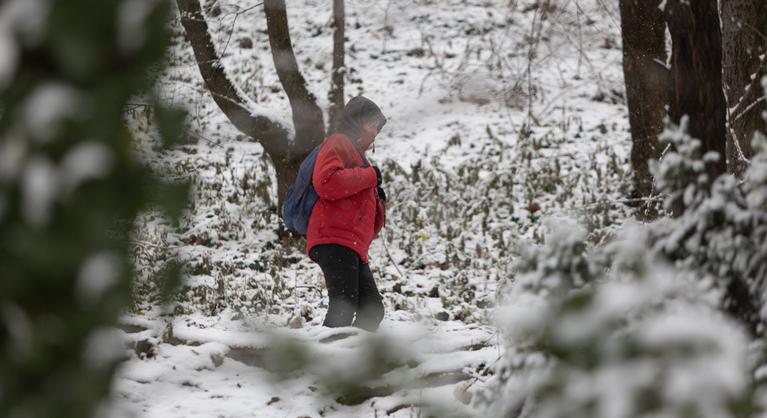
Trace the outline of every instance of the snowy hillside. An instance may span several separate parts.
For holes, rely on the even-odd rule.
[[[535,1],[392,0],[385,2],[355,0],[347,1],[347,98],[360,93],[378,102],[389,120],[368,157],[383,169],[389,201],[387,227],[371,249],[371,266],[385,302],[386,316],[377,336],[354,329],[331,330],[320,326],[328,303],[321,271],[303,253],[303,243],[278,241],[274,175],[260,145],[236,131],[211,99],[179,22],[172,22],[173,46],[159,82],[163,98],[188,109],[189,142],[169,152],[159,152],[147,108],[138,103],[128,115],[129,124],[141,139],[142,155],[159,174],[193,181],[195,198],[178,230],[158,215],[148,214],[140,218],[133,248],[139,277],[136,306],[122,318],[124,336],[136,349],[118,373],[112,415],[158,417],[419,416],[420,407],[436,416],[467,416],[478,412],[473,393],[482,390],[505,351],[495,321],[505,288],[517,278],[516,259],[543,241],[543,219],[565,214],[582,222],[588,245],[602,244],[627,217],[629,131],[624,100],[617,4],[599,0],[550,2],[540,8]],[[258,105],[289,120],[289,107],[274,70],[262,10],[257,2],[218,1],[206,10],[216,45],[231,78]],[[300,68],[323,109],[327,108],[332,43],[331,10],[327,1],[290,0],[288,10],[292,40]],[[174,255],[187,263],[182,290],[165,309],[158,302],[158,274]],[[368,374],[376,379],[342,397],[325,395]],[[365,370],[372,354],[385,370]]]

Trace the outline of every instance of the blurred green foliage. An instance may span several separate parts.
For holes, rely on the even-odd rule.
[[[186,203],[187,185],[167,183],[153,176],[134,152],[133,138],[123,122],[123,110],[128,100],[139,95],[153,101],[164,145],[171,145],[181,136],[183,115],[152,98],[153,74],[162,63],[168,40],[166,24],[171,7],[167,1],[123,0],[10,0],[0,4],[0,52],[5,52],[0,70],[0,417],[92,417],[108,394],[115,367],[126,351],[121,338],[109,329],[128,303],[132,268],[128,253],[131,230],[136,214],[151,207],[164,210],[171,216],[178,215]]]

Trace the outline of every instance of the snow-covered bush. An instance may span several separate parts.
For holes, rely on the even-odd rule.
[[[494,376],[477,399],[480,410],[492,416],[525,417],[617,417],[670,416],[723,417],[753,416],[758,409],[758,383],[750,373],[763,361],[749,356],[750,332],[764,332],[767,277],[767,140],[759,133],[754,140],[755,154],[742,182],[727,173],[712,181],[706,173],[706,163],[720,157],[712,153],[702,155],[699,141],[688,137],[684,119],[680,127],[667,129],[660,138],[669,146],[663,158],[652,166],[659,191],[666,196],[665,208],[680,215],[643,226],[627,226],[611,244],[587,252],[583,231],[565,222],[551,223],[545,247],[531,251],[510,288],[504,306],[498,310],[498,323],[506,337],[506,352]]]
[[[233,148],[228,148],[222,161],[208,161],[197,159],[172,164],[154,161],[153,169],[165,178],[191,180],[193,193],[177,229],[169,225],[166,218],[155,213],[146,213],[137,220],[133,251],[137,274],[141,278],[134,283],[133,293],[136,301],[133,307],[134,312],[149,309],[159,301],[161,285],[157,280],[168,267],[174,266],[167,262],[177,256],[186,261],[185,273],[189,279],[174,296],[176,313],[200,311],[213,315],[226,306],[239,311],[263,311],[271,308],[274,300],[290,297],[290,293],[286,291],[279,270],[296,258],[290,247],[281,245],[271,227],[279,222],[274,207],[276,203],[271,194],[275,184],[269,173],[269,162],[263,155],[253,159],[253,164],[237,166],[231,162],[235,157]],[[232,242],[258,242],[257,251],[239,251],[222,259],[213,259],[207,250]],[[133,130],[153,129],[152,125],[145,128],[146,121],[139,115],[128,114],[127,118]],[[232,285],[232,276],[242,276],[248,286],[240,289]],[[255,282],[253,276],[270,278],[269,282],[258,286],[249,286]],[[247,277],[240,271],[247,270]]]
[[[156,110],[161,141],[167,145],[179,137],[181,126],[176,123],[181,114],[152,99],[149,71],[162,63],[167,42],[165,25],[170,5],[168,1],[130,2],[114,0],[57,2],[38,0],[12,0],[0,4],[0,232],[0,417],[71,417],[108,416],[108,411],[98,409],[109,393],[115,368],[126,352],[125,341],[113,326],[130,299],[129,286],[133,273],[128,249],[133,218],[150,205],[176,216],[185,202],[186,187],[163,181],[149,172],[135,154],[133,138],[122,121],[124,107],[135,95],[146,94]]]
[[[546,237],[547,245],[532,255],[534,269],[520,274],[510,290],[506,306],[498,310],[498,322],[506,338],[506,351],[495,375],[479,398],[478,408],[486,416],[524,417],[600,417],[604,418],[676,416],[714,417],[748,416],[755,408],[751,403],[752,386],[745,333],[717,309],[717,298],[691,274],[657,262],[646,247],[646,229],[628,228],[608,247],[595,250],[585,258],[583,231],[560,223]]]
[[[454,166],[445,164],[452,147],[434,155],[428,161],[420,160],[407,170],[390,160],[384,164],[385,187],[389,187],[391,199],[384,238],[394,261],[408,271],[421,271],[435,268],[442,269],[453,279],[440,286],[442,293],[452,295],[448,308],[453,311],[472,310],[485,301],[473,299],[467,289],[486,288],[488,280],[494,288],[513,274],[512,261],[527,248],[520,242],[540,239],[541,216],[576,210],[587,227],[588,241],[597,241],[613,227],[614,220],[625,215],[623,206],[615,203],[619,196],[624,174],[615,162],[618,158],[610,148],[578,159],[570,155],[562,158],[550,158],[551,148],[566,146],[566,139],[551,131],[535,134],[528,132],[515,147],[503,142],[488,127],[486,131],[488,140],[478,154]]]
[[[660,138],[671,145],[671,150],[652,167],[660,191],[667,196],[665,204],[667,209],[680,200],[685,208],[683,214],[676,218],[663,220],[652,226],[651,243],[656,251],[679,267],[697,272],[702,277],[714,277],[713,285],[724,291],[723,304],[727,311],[746,324],[753,333],[762,333],[767,312],[763,312],[767,299],[767,166],[767,141],[759,133],[754,140],[755,155],[742,181],[729,174],[722,175],[712,182],[705,173],[705,161],[717,155],[701,155],[699,142],[685,134],[685,123],[677,129],[667,129]]]

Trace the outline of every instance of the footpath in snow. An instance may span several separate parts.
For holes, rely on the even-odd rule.
[[[138,411],[143,417],[274,417],[331,416],[346,417],[375,416],[413,416],[420,407],[435,408],[451,415],[467,415],[470,386],[483,379],[483,372],[500,357],[497,336],[492,328],[451,321],[427,327],[412,322],[384,321],[377,335],[353,328],[328,329],[317,324],[308,324],[302,329],[279,328],[257,330],[242,321],[210,322],[211,318],[177,318],[169,322],[125,318],[124,336],[135,348],[135,355],[122,366],[114,395],[121,411]],[[379,378],[339,395],[330,393],[329,382],[351,381],[369,371],[370,356],[379,356],[392,369],[381,374]]]

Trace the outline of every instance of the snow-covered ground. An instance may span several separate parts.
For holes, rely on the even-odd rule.
[[[135,250],[139,280],[135,307],[123,317],[125,337],[135,347],[117,375],[113,415],[171,417],[419,416],[419,407],[438,408],[435,416],[469,416],[472,391],[480,387],[502,352],[492,318],[500,290],[515,276],[511,263],[522,249],[541,241],[540,219],[565,212],[582,219],[596,244],[628,213],[620,201],[627,185],[629,136],[623,95],[620,38],[616,4],[599,0],[553,0],[545,10],[532,1],[394,0],[383,2],[352,0],[347,2],[347,97],[361,93],[379,103],[389,120],[370,156],[373,162],[390,170],[388,227],[371,248],[371,264],[388,311],[377,336],[353,329],[330,330],[320,326],[327,304],[321,271],[301,254],[302,248],[276,241],[275,185],[260,146],[236,131],[208,96],[179,22],[171,24],[175,43],[169,54],[170,65],[158,81],[165,99],[188,108],[191,142],[170,152],[156,153],[145,107],[138,106],[127,116],[151,165],[168,176],[193,179],[195,199],[178,231],[152,213],[139,220]],[[217,1],[220,14],[210,10],[209,22],[230,77],[259,105],[289,117],[289,107],[273,68],[262,9],[256,2]],[[299,66],[322,107],[326,109],[332,46],[331,7],[325,1],[295,0],[287,2],[291,34]],[[397,360],[355,399],[328,396],[327,383],[362,369],[373,346]],[[170,308],[158,308],[154,275],[173,254],[187,262],[187,273],[181,294]],[[286,369],[280,346],[304,360]]]
[[[390,413],[394,416],[411,416],[418,405],[436,405],[466,414],[467,408],[455,396],[455,384],[477,381],[474,369],[481,364],[489,365],[499,358],[495,335],[486,327],[452,322],[429,325],[407,322],[387,321],[375,338],[354,328],[330,329],[311,324],[302,329],[273,330],[269,332],[241,322],[208,317],[194,319],[188,317],[175,320],[173,328],[176,340],[159,344],[143,353],[144,359],[134,359],[123,366],[115,390],[122,403],[144,416],[159,417],[224,416],[228,417],[337,416],[351,417]],[[406,356],[410,364],[386,373],[378,380],[358,389],[364,393],[360,399],[348,394],[345,399],[328,397],[328,379],[347,373],[353,375],[365,367],[371,344],[382,344],[397,351],[396,356]],[[276,340],[289,341],[303,348],[306,363],[297,371],[287,368],[283,371],[281,353],[268,347]],[[154,331],[149,330],[130,335],[135,341],[160,342]],[[364,392],[375,396],[370,402]]]

